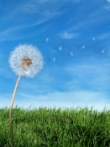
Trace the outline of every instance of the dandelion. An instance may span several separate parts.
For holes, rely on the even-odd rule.
[[[29,45],[23,44],[25,45],[20,45],[16,47],[14,51],[11,53],[9,61],[10,65],[13,70],[18,76],[18,77],[15,87],[12,97],[11,103],[10,106],[9,118],[10,122],[10,131],[12,147],[14,147],[13,134],[12,116],[12,110],[14,102],[14,100],[16,93],[18,85],[20,81],[22,75],[23,76],[32,77],[32,78],[42,69],[43,65],[43,59],[41,54],[39,50],[35,47],[31,45]]]

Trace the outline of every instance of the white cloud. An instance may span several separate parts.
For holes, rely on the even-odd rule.
[[[76,0],[74,2],[78,3],[82,0]]]
[[[39,3],[45,3],[51,1],[49,0],[39,0]]]
[[[99,40],[109,39],[110,35],[110,33],[108,32],[100,34],[95,37],[98,41]],[[109,48],[109,47],[108,46],[108,48]]]
[[[107,0],[107,2],[110,2],[110,0]]]
[[[70,76],[73,81],[71,79],[71,87],[69,84],[68,87],[66,82],[66,86],[67,86],[69,90],[76,89],[82,89],[82,88],[86,89],[88,88],[101,91],[105,91],[109,90],[109,86],[110,76],[109,77],[110,72],[109,68],[105,65],[107,64],[102,64],[101,65],[99,60],[98,60],[95,61],[95,59],[92,58],[95,62],[98,61],[99,63],[96,65],[86,65],[88,64],[84,65],[75,65],[74,67],[73,63],[71,66],[70,64],[66,67],[65,68],[65,72],[69,73],[68,74],[68,76]],[[85,87],[82,87],[83,83],[84,83]],[[75,76],[75,80],[74,78]]]
[[[50,19],[52,19],[50,18],[54,16],[50,16],[50,17],[43,18],[37,21],[38,22],[34,22],[31,24],[25,24],[20,26],[9,28],[8,28],[5,30],[1,32],[0,33],[0,41],[11,40],[15,40],[28,37],[31,35],[28,35],[28,36],[24,34],[20,35],[20,34],[24,28],[25,29],[31,27],[36,26],[45,22]],[[46,40],[48,43],[49,38],[47,38]],[[37,32],[41,32],[43,30],[40,30]]]
[[[82,0],[61,0],[64,2],[69,2],[74,3],[78,3]]]
[[[81,31],[87,27],[95,27],[99,25],[100,24],[98,23],[103,24],[103,22],[109,20],[110,18],[110,14],[109,16],[105,10],[104,12],[104,6],[102,5],[97,6],[96,4],[99,4],[97,3],[98,1],[93,3],[93,4],[89,6],[89,8],[87,7],[88,3],[85,1],[86,2],[82,3],[82,5],[81,9],[78,9],[77,14],[76,12],[75,16],[73,20],[72,18],[66,23],[70,25],[71,23],[71,27],[69,27],[68,31]],[[77,23],[77,18],[80,18],[80,21],[78,22]],[[92,11],[90,12],[89,10],[93,10],[91,9],[95,8],[94,11]],[[88,9],[85,9],[86,8]]]
[[[21,13],[21,12],[25,13],[29,13],[31,14],[33,13],[37,15],[40,15],[40,17],[38,16],[37,18],[47,17],[51,17],[51,18],[59,14],[60,14],[59,8],[60,6],[55,4],[57,3],[57,2],[49,0],[36,0],[38,1],[34,0],[29,1],[31,0],[27,1],[29,0],[27,0],[26,3],[25,3],[22,5],[18,5],[16,12],[17,13]],[[53,7],[54,5],[54,9],[52,9]]]
[[[105,9],[109,10],[110,8],[110,4],[109,6],[105,6]]]
[[[1,32],[0,33],[0,41],[9,40],[15,40],[23,37],[19,35],[16,35],[17,32],[24,28],[23,26],[16,26],[18,27],[8,28],[5,30]]]
[[[76,33],[72,33],[64,32],[65,33],[61,33],[60,36],[60,37],[64,39],[69,39],[76,38],[80,35]]]
[[[64,2],[63,3],[67,2],[78,3],[82,0],[73,0],[75,1],[71,0],[60,0]],[[38,3],[43,3],[50,2],[54,2],[50,0],[38,0]]]
[[[21,93],[17,94],[14,105],[15,108],[16,104],[18,107],[23,107],[27,109],[31,104],[33,106],[31,107],[37,108],[41,107],[43,104],[43,107],[48,107],[52,108],[54,107],[58,108],[58,107],[63,109],[65,106],[65,108],[69,108],[74,107],[75,110],[78,106],[80,110],[81,107],[85,108],[87,106],[90,110],[93,105],[93,109],[100,111],[102,111],[106,105],[106,107],[110,107],[110,102],[106,94],[102,92],[86,91],[75,91],[65,92],[61,92],[55,91],[57,92],[50,93],[46,95],[28,95],[24,93]],[[5,94],[1,96],[0,97],[0,107],[5,107],[5,106],[9,107],[11,99],[7,98],[12,96],[10,95],[12,94]],[[22,98],[22,102],[21,100]]]
[[[26,12],[31,12],[32,13],[37,11],[36,6],[35,4],[25,4],[22,10]]]
[[[78,83],[77,79],[72,80],[66,84],[66,87],[70,87],[67,89],[69,90],[65,92],[51,91],[51,89],[48,89],[52,86],[48,87],[46,86],[47,84],[42,88],[43,84],[39,84],[39,81],[36,82],[35,80],[30,82],[22,78],[21,83],[19,86],[19,89],[15,99],[14,106],[14,108],[17,104],[19,107],[23,107],[27,108],[28,107],[32,104],[33,107],[38,108],[42,106],[43,104],[43,107],[49,107],[53,108],[54,106],[59,107],[63,109],[63,107],[69,108],[72,107],[83,107],[87,106],[90,109],[93,105],[95,110],[96,108],[98,111],[102,111],[104,108],[106,106],[110,108],[110,105],[109,98],[103,90],[101,91],[94,91],[84,90],[80,90],[80,87],[78,87],[80,83]],[[70,66],[69,64],[69,69],[67,69],[69,73],[74,74],[74,73],[79,75],[79,80],[81,80],[81,76],[83,77],[85,73],[88,74],[93,74],[97,72],[99,79],[96,79],[96,81],[89,80],[93,82],[92,83],[94,86],[96,84],[98,88],[98,84],[101,85],[106,85],[103,83],[104,78],[106,78],[107,78],[105,73],[106,69],[101,65],[102,69],[98,71],[98,66],[82,65],[84,66]],[[0,107],[4,107],[5,106],[9,107],[11,101],[11,97],[12,93],[10,94],[1,94],[0,97]],[[51,81],[47,83],[51,83],[52,81],[53,80],[49,79],[51,77],[47,74],[48,75],[42,76],[45,80],[49,81],[49,80]],[[27,93],[27,89],[31,89],[30,90],[32,94]],[[45,93],[42,92],[42,89],[45,88]],[[110,80],[106,79],[105,80],[109,82],[109,81]],[[103,74],[105,74],[105,77],[103,77]],[[39,91],[40,89],[41,91],[41,92]]]
[[[98,36],[96,37],[100,40],[102,40],[110,36],[110,33],[104,33]]]

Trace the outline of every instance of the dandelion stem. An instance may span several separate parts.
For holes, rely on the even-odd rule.
[[[18,86],[18,85],[20,81],[21,75],[23,74],[20,74],[17,80],[14,90],[12,97],[11,103],[10,106],[9,118],[10,122],[10,131],[11,139],[11,143],[12,147],[14,147],[14,143],[13,134],[13,128],[12,115],[12,110],[14,102],[14,100]]]

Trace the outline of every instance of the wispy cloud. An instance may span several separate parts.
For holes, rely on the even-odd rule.
[[[17,94],[15,104],[16,105],[20,106],[23,105],[26,107],[30,106],[32,103],[32,106],[36,107],[40,107],[41,105],[46,106],[48,106],[49,103],[51,107],[52,107],[56,105],[56,107],[66,107],[70,108],[70,107],[75,105],[76,106],[84,107],[87,106],[90,108],[92,106],[99,108],[99,105],[101,110],[105,107],[103,106],[107,106],[109,102],[108,103],[109,98],[106,93],[102,92],[90,91],[76,90],[78,91],[59,92],[58,91],[51,93],[41,95],[27,94],[27,92],[19,93]],[[4,101],[2,99],[1,103],[2,105]],[[5,105],[7,104],[5,103],[4,103]],[[21,98],[21,102],[20,100]],[[110,108],[110,105],[109,106]]]
[[[0,33],[0,41],[9,40],[14,40],[22,38],[24,36],[18,35],[17,34],[18,31],[23,29],[25,27],[23,26],[17,26],[19,27],[8,28],[5,30],[1,32]]]
[[[71,81],[71,86],[67,86],[69,91],[70,88],[71,90],[74,89],[82,89],[82,85],[83,87],[83,89],[87,89],[87,88],[101,91],[105,91],[109,89],[109,85],[110,75],[109,77],[110,72],[109,68],[105,65],[107,64],[89,65],[85,64],[87,65],[79,65],[81,66],[77,65],[77,66],[70,65],[66,67],[65,68],[65,72],[69,72],[68,73],[72,80]],[[74,78],[75,76],[75,80]]]
[[[14,27],[6,27],[8,28],[0,32],[0,41],[12,40],[16,40],[29,37],[35,34],[33,33],[34,34],[29,34],[28,36],[22,33],[21,33],[24,29],[28,29],[28,28],[42,24],[50,19],[51,19],[52,15],[51,17],[45,18],[43,18],[37,21],[30,24],[23,24],[22,26],[22,24],[18,26]],[[38,31],[37,32],[37,33],[41,32],[44,30],[40,30]]]
[[[51,18],[59,14],[60,14],[57,9],[58,8],[54,9],[54,10],[53,12],[51,8],[48,8],[48,4],[47,7],[43,7],[44,2],[40,3],[35,2],[37,3],[32,4],[34,3],[29,3],[24,5],[21,9],[21,11],[25,12],[26,13],[31,13],[32,14],[33,13],[37,15],[40,15],[42,17],[50,17]],[[38,5],[41,5],[41,9],[39,9]]]
[[[76,0],[72,1],[74,0],[61,0],[61,3],[63,1],[64,3],[66,2],[77,3],[78,3],[82,0]],[[51,0],[38,0],[39,4],[40,3],[53,2]]]
[[[107,2],[110,2],[110,0],[107,0]]]
[[[69,39],[78,38],[79,34],[77,33],[73,33],[63,32],[65,33],[60,33],[59,36],[63,39]]]
[[[49,0],[38,0],[39,3],[45,3],[51,1]]]
[[[100,35],[99,39],[102,40],[110,36],[110,33],[105,33],[101,35]]]
[[[73,2],[78,3],[82,0],[76,0]]]
[[[24,78],[23,77],[20,83],[19,88],[20,92],[24,91],[25,92],[27,91],[27,94],[28,92],[27,90],[29,90],[29,92],[30,94],[30,91],[35,94],[37,95],[42,94],[43,94],[53,91],[52,86],[52,82],[54,81],[53,77],[49,74],[49,72],[48,70],[47,73],[45,68],[45,72],[43,72],[35,77],[34,80],[30,79],[30,81]]]
[[[87,91],[77,91],[65,92],[61,92],[55,91],[55,92],[47,94],[47,95],[28,95],[25,93],[19,93],[16,97],[15,103],[14,104],[14,108],[17,104],[18,107],[22,107],[26,109],[30,107],[32,104],[32,107],[36,108],[43,107],[41,106],[46,107],[53,108],[53,107],[65,109],[66,108],[75,108],[79,107],[79,109],[83,107],[83,108],[88,107],[90,110],[93,105],[93,109],[98,111],[102,111],[106,105],[106,109],[108,105],[108,107],[110,107],[109,102],[110,104],[108,97],[105,93],[101,92]],[[9,97],[11,97],[11,94],[7,94],[9,95],[0,96],[0,102],[1,100],[0,107],[5,107],[5,106],[9,108],[10,101]],[[22,99],[21,101],[19,100]]]
[[[108,19],[109,21],[110,16],[107,11],[105,11],[104,5],[102,1],[100,1],[100,6],[98,2],[99,1],[95,1],[91,6],[90,4],[88,8],[87,4],[88,6],[87,0],[85,3],[84,1],[80,7],[79,5],[79,8],[77,12],[74,17],[74,21],[72,18],[68,20],[70,21],[66,22],[68,23],[66,24],[70,26],[71,23],[71,27],[69,27],[68,31],[81,31],[82,33],[83,28],[90,27],[90,26],[95,27],[96,25],[103,24],[103,22],[107,21]],[[98,8],[93,10],[95,11],[92,11],[93,8],[97,7]],[[81,21],[78,21],[79,20]]]
[[[105,5],[105,9],[109,10],[110,9],[110,5],[106,6]]]
[[[78,3],[82,0],[73,0],[75,1],[71,0],[61,0],[64,2],[70,2],[74,4],[74,3]]]
[[[1,16],[2,23],[5,23],[7,26],[7,22],[8,20],[8,24],[7,28],[2,29],[0,33],[0,41],[9,40],[13,40],[20,39],[28,36],[23,33],[23,30],[25,30],[31,27],[40,25],[47,21],[52,19],[53,18],[58,15],[61,15],[59,7],[56,6],[54,10],[52,9],[53,3],[49,4],[51,3],[45,5],[44,3],[49,1],[45,0],[37,1],[31,0],[33,1],[27,0],[26,2],[22,2],[14,7],[11,11],[10,8],[12,4],[9,5],[9,9],[6,19],[4,16],[3,21]],[[36,14],[36,16],[37,20],[32,18],[31,15]],[[15,17],[20,17],[19,22],[15,21]],[[11,25],[10,25],[14,20],[15,24]],[[31,16],[29,17],[27,17],[28,13]],[[30,18],[31,20],[32,21],[27,20]],[[22,32],[20,35],[20,31]],[[41,31],[42,33],[42,30],[38,30]],[[17,24],[19,25],[14,25]],[[22,20],[24,21],[21,21]]]
[[[105,39],[110,36],[110,33],[104,33],[99,35],[98,34],[97,39],[101,40]]]

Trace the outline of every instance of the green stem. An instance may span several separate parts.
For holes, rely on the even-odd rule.
[[[14,90],[12,97],[12,98],[10,106],[9,118],[10,122],[10,131],[11,143],[12,147],[14,147],[14,143],[13,134],[13,128],[12,115],[12,110],[14,102],[14,100],[18,86],[18,85],[20,81],[21,75],[23,74],[20,74],[17,80]]]

